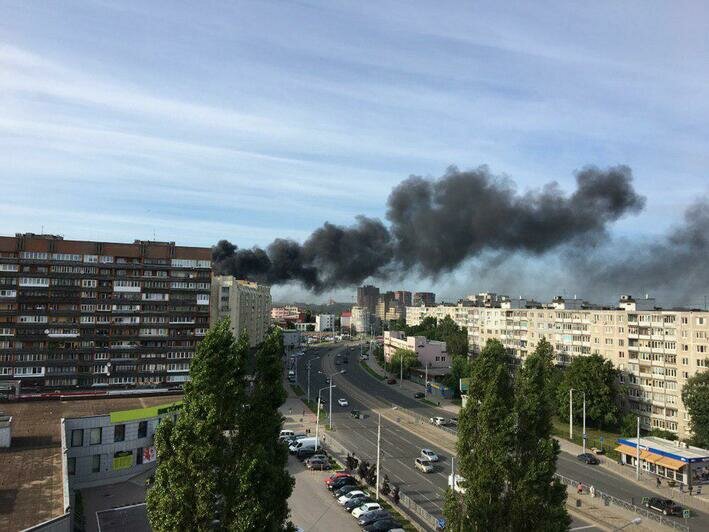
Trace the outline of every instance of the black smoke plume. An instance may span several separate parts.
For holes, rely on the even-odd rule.
[[[540,191],[518,194],[510,180],[492,175],[486,167],[462,172],[452,166],[439,180],[412,176],[395,186],[388,199],[388,228],[380,220],[359,216],[353,226],[346,227],[328,223],[315,230],[302,245],[292,240],[277,239],[264,250],[260,248],[240,249],[226,240],[220,241],[213,249],[214,268],[217,273],[274,284],[296,281],[315,292],[337,287],[359,284],[369,277],[385,277],[394,272],[413,272],[432,277],[453,270],[465,260],[489,250],[542,254],[566,243],[589,244],[605,234],[607,225],[625,215],[641,211],[646,201],[633,190],[631,170],[624,165],[602,170],[589,166],[576,174],[577,188],[570,196],[565,196],[556,183],[550,183]]]

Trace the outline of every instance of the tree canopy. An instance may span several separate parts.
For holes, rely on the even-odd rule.
[[[406,373],[411,367],[417,367],[421,365],[414,351],[407,349],[397,348],[391,358],[390,362],[387,365],[387,369],[394,374],[399,374],[402,369],[402,364],[404,373]]]
[[[698,447],[709,448],[709,371],[704,371],[694,375],[688,379],[682,390],[682,400],[690,416],[690,427],[693,434],[692,443]]]

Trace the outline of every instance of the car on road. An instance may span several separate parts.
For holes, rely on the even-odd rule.
[[[431,462],[437,462],[439,461],[439,457],[436,452],[431,449],[427,448],[425,448],[421,450],[421,458],[422,458]]]
[[[438,426],[445,426],[447,423],[445,418],[441,417],[431,417],[429,420],[430,423],[435,425]]]
[[[400,523],[392,519],[386,519],[377,521],[369,525],[364,527],[365,532],[387,532],[401,527]]]
[[[395,384],[397,383],[396,379],[392,378],[389,378],[386,382],[391,385],[391,384]]]
[[[361,419],[362,416],[360,411],[358,410],[351,410],[351,412],[350,413],[353,418],[357,419]]]
[[[577,456],[578,460],[589,465],[598,465],[600,462],[593,454],[589,453],[582,453]]]
[[[380,520],[391,519],[391,515],[388,511],[384,510],[372,510],[374,511],[367,512],[359,516],[358,520],[358,524],[362,526],[366,526]]]
[[[306,460],[305,464],[306,464],[307,469],[312,470],[329,470],[331,467],[328,459],[314,456]]]
[[[645,505],[648,508],[656,511],[661,513],[666,516],[669,515],[679,515],[681,516],[683,512],[683,508],[670,499],[666,499],[655,497],[651,497]]]
[[[366,494],[362,496],[357,496],[352,498],[344,504],[344,509],[349,512],[350,512],[364,504],[372,502],[372,499]]]
[[[355,497],[362,496],[366,496],[365,492],[361,490],[353,490],[346,494],[339,497],[337,502],[341,505],[343,505],[351,499]]]
[[[417,392],[414,394],[414,398],[418,399],[425,398],[425,393],[423,392]]]
[[[382,508],[380,504],[372,501],[373,502],[367,502],[357,507],[352,510],[352,514],[355,519],[360,518],[363,514],[377,510],[381,510]]]
[[[350,406],[349,405],[349,403],[347,399],[345,398],[339,398],[338,401],[339,406],[344,407]]]
[[[433,464],[429,460],[425,459],[419,457],[415,459],[415,467],[419,470],[424,473],[429,473],[434,471]]]

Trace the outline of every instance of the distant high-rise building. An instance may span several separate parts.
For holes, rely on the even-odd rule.
[[[419,306],[423,305],[428,306],[434,306],[436,297],[435,293],[427,292],[414,292],[413,297],[413,306]]]
[[[357,288],[357,306],[366,308],[370,314],[374,314],[376,312],[376,308],[380,293],[379,288],[371,285],[367,285]]]
[[[404,307],[412,305],[412,293],[409,291],[394,291],[394,299],[404,306]]]
[[[244,330],[248,333],[250,346],[255,346],[262,342],[270,325],[271,303],[270,287],[253,282],[237,279],[232,276],[213,276],[211,306],[210,312],[212,325],[227,316],[230,320],[231,330],[235,336],[239,336]]]

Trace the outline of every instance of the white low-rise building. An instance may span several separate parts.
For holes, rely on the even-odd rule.
[[[405,336],[405,333],[401,331],[384,331],[384,355],[387,362],[391,362],[393,356],[398,348],[413,351],[417,357],[422,366],[431,368],[450,367],[450,360],[447,353],[446,342],[430,340],[423,336]]]

